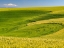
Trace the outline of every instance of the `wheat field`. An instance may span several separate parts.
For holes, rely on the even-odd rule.
[[[15,37],[0,37],[0,48],[64,48],[64,39],[58,39],[60,40],[56,39],[46,39],[42,38],[44,39],[40,38],[23,38],[19,37],[21,38]]]

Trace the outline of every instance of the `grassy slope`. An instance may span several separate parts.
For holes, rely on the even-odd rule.
[[[63,30],[64,26],[64,14],[62,10],[64,10],[64,7],[46,7],[42,8],[38,7],[39,8],[34,7],[36,8],[6,8],[6,9],[4,8],[0,8],[0,37],[1,35],[0,40],[0,48],[64,48],[64,36],[63,38],[64,34],[64,28]],[[24,36],[20,34],[22,34],[22,31],[28,34],[25,34],[27,35],[23,34],[25,35],[23,39],[22,36]],[[21,36],[19,37],[1,37],[3,36]],[[29,30],[31,34],[32,32],[33,34],[29,36]],[[32,37],[34,38],[24,38],[26,37]],[[34,35],[36,34],[35,39],[33,36]],[[45,31],[43,33],[43,30],[47,30]],[[46,35],[43,35],[41,34],[45,34],[46,32]],[[33,32],[36,31],[35,33]],[[51,11],[53,12],[50,12]],[[47,24],[44,24],[45,23]],[[34,25],[31,25],[32,24]],[[43,27],[45,28],[42,28]]]
[[[38,37],[46,35],[51,34],[57,31],[58,31],[64,27],[63,25],[59,24],[38,24],[40,25],[27,26],[22,28],[18,28],[16,27],[11,29],[4,33],[1,33],[0,35],[11,36],[26,37]],[[60,28],[59,29],[59,27],[60,27]],[[14,31],[14,29],[15,29],[15,30]],[[12,34],[11,35],[11,33],[12,33]]]
[[[48,20],[48,19],[53,19],[53,18],[64,18],[64,14],[59,14],[61,12],[63,13],[62,11],[64,9],[64,7],[48,7],[48,8],[45,8],[45,7],[44,8],[0,8],[2,10],[0,11],[0,24],[1,26],[0,26],[0,35],[6,35],[6,36],[8,35],[8,36],[12,36],[13,35],[13,36],[21,36],[21,37],[24,35],[26,36],[26,35],[29,35],[29,32],[32,32],[33,34],[32,35],[34,34],[34,31],[36,35],[36,36],[40,36],[42,34],[38,35],[36,33],[38,29],[39,29],[39,32],[42,32],[41,30],[43,29],[44,30],[43,28],[40,27],[37,27],[41,25],[42,26],[41,24],[36,26],[34,24],[35,28],[32,26],[29,27],[27,24],[32,22],[40,21],[40,20]],[[57,27],[58,26],[59,27],[60,26],[60,28],[58,28],[57,30],[55,30],[56,28],[54,29],[54,32],[58,31],[58,30],[62,29],[63,27],[62,27],[63,25],[61,25],[61,26],[59,24],[57,24],[54,27]],[[48,31],[52,32],[53,30],[50,31],[50,29],[48,29],[47,27],[45,28],[46,31],[43,32],[43,34]],[[23,32],[28,32],[28,33],[25,34]],[[52,28],[51,26],[48,26],[49,28]],[[60,11],[57,13],[57,11]],[[46,26],[46,25],[43,25],[43,26]],[[11,32],[12,32],[12,35],[11,35]],[[54,14],[53,12],[55,12]],[[52,24],[52,26],[54,25]],[[31,29],[30,27],[32,27]],[[32,29],[33,27],[34,29]],[[23,34],[23,35],[20,35]],[[59,8],[57,9],[57,8]],[[37,29],[37,28],[39,28]],[[27,31],[27,30],[29,30]],[[22,33],[20,34],[20,33]],[[30,35],[30,36],[32,36]],[[50,25],[50,24],[49,24]],[[27,29],[26,29],[27,28]],[[29,28],[30,28],[30,29]],[[48,29],[48,30],[47,30]],[[36,31],[36,32],[35,31]],[[49,33],[48,33],[49,34]],[[29,36],[28,37],[29,37]]]
[[[50,39],[64,39],[64,28],[60,30],[55,33],[44,36],[40,36],[43,38]]]

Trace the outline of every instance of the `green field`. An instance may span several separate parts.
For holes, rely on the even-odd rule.
[[[63,48],[64,47],[64,43],[61,42],[64,42],[64,7],[62,6],[58,6],[60,7],[40,7],[26,8],[0,8],[0,43],[3,43],[1,44],[0,44],[0,48],[5,48],[3,47],[8,48]],[[22,42],[23,45],[21,45]],[[59,44],[58,43],[60,43],[60,47]],[[36,44],[37,42],[37,46]]]

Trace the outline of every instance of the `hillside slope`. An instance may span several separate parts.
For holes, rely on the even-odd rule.
[[[0,12],[0,26],[1,24],[0,29],[0,36],[11,36],[24,37],[39,37],[45,35],[49,35],[51,32],[51,34],[56,32],[64,28],[64,19],[63,21],[64,15],[62,9],[63,11],[64,7],[47,7],[39,8],[41,7],[35,8],[37,7],[33,8],[0,8],[1,9]],[[12,31],[12,35],[11,33]],[[33,35],[35,36],[32,36]]]
[[[61,7],[59,6],[57,7],[41,7],[27,8],[0,8],[0,48],[64,48],[64,8],[62,5]]]

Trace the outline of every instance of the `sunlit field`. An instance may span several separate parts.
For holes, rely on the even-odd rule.
[[[64,7],[62,6],[63,7],[58,6],[60,7],[39,7],[25,8],[0,8],[0,48],[64,48]]]
[[[64,48],[64,39],[49,39],[37,38],[25,38],[13,37],[0,37],[0,48]]]

